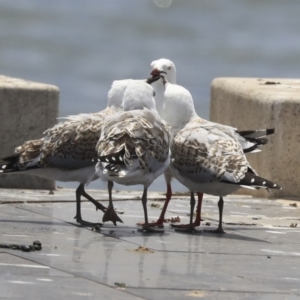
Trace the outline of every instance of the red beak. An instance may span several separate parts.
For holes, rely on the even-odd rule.
[[[162,71],[160,71],[156,68],[154,68],[151,72],[150,74],[153,76],[161,76],[159,75],[163,73],[166,74],[166,72]]]

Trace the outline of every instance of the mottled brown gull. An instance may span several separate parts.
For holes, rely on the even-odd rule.
[[[98,174],[103,174],[109,182],[109,198],[110,202],[108,208],[102,219],[112,219],[114,212],[112,200],[112,193],[113,181],[123,185],[143,185],[144,189],[142,199],[145,221],[142,231],[157,231],[149,226],[147,211],[147,192],[148,188],[154,180],[165,171],[169,164],[170,159],[169,138],[169,126],[161,119],[156,110],[155,101],[153,97],[154,91],[152,87],[142,82],[136,82],[129,85],[125,92],[123,104],[124,112],[120,112],[111,116],[106,119],[101,131],[101,136],[97,148],[99,161],[96,168]]]
[[[67,182],[74,181],[80,183],[76,191],[76,214],[75,218],[77,222],[85,226],[93,226],[99,224],[88,222],[83,220],[81,214],[81,196],[83,196],[93,203],[97,209],[104,211],[107,209],[85,192],[85,183],[98,179],[101,174],[95,174],[95,167],[96,163],[95,159],[97,155],[95,147],[99,139],[103,122],[106,117],[122,109],[122,104],[125,88],[134,80],[128,79],[114,81],[108,94],[108,99],[107,108],[100,112],[88,114],[81,114],[67,117],[65,121],[58,124],[49,129],[44,132],[44,137],[40,139],[27,141],[15,149],[15,154],[9,156],[2,159],[0,172],[3,174],[28,174],[50,179]]]

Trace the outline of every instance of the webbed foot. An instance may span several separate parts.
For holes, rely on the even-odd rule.
[[[117,221],[118,222],[123,223],[123,222],[119,217],[113,207],[108,207],[105,212],[102,219],[103,222],[112,221],[115,226],[116,226]]]
[[[96,210],[97,211],[98,210],[102,210],[100,211],[106,212],[107,208],[105,206],[98,202],[93,203],[95,204]]]

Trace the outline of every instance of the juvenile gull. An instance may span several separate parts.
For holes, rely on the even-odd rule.
[[[84,187],[86,183],[101,177],[101,173],[95,174],[95,169],[96,161],[92,161],[97,155],[95,147],[99,139],[102,125],[105,118],[110,115],[120,110],[125,90],[128,84],[134,80],[127,79],[114,81],[108,94],[108,101],[107,108],[97,113],[86,114],[82,114],[66,117],[67,120],[54,126],[44,132],[44,137],[40,139],[27,141],[22,145],[15,149],[15,154],[9,156],[2,159],[0,166],[2,174],[8,174],[12,173],[36,175],[37,176],[60,181],[76,181],[80,183],[76,191],[76,214],[75,218],[78,223],[87,226],[93,226],[97,224],[84,221],[81,216],[81,196],[83,196],[93,203],[97,208],[105,212],[106,208],[86,193]]]
[[[241,137],[234,128],[205,120],[199,117],[195,111],[192,97],[188,90],[178,85],[171,84],[165,82],[166,88],[164,99],[164,119],[170,124],[172,140],[171,145],[171,155],[170,169],[174,177],[190,190],[191,194],[191,207],[190,222],[188,226],[181,226],[190,230],[194,230],[195,224],[193,224],[193,214],[195,203],[194,192],[211,194],[220,197],[218,202],[219,212],[219,224],[217,232],[224,232],[222,226],[223,202],[223,197],[234,192],[241,187],[252,188],[261,188],[280,189],[280,186],[266,179],[259,177],[251,167],[244,153],[245,151],[240,141]]]
[[[153,88],[145,83],[141,82],[136,82],[129,85],[125,92],[123,104],[124,112],[117,113],[107,118],[102,128],[101,137],[97,146],[98,158],[99,162],[96,166],[96,171],[98,174],[102,173],[109,182],[108,186],[109,194],[109,206],[103,217],[103,221],[114,218],[112,198],[111,192],[113,185],[113,181],[125,185],[135,185],[140,184],[144,186],[142,201],[144,211],[145,223],[141,231],[157,231],[149,226],[147,211],[147,191],[153,180],[163,173],[169,165],[170,158],[169,139],[169,126],[161,119],[156,110],[155,103],[153,96],[154,92]]]
[[[257,152],[262,150],[260,148],[268,142],[266,136],[274,133],[274,129],[265,129],[242,131],[237,131],[234,129],[238,135],[237,138],[243,149],[245,153],[252,153]],[[168,59],[163,58],[153,61],[151,64],[151,76],[156,77],[162,75],[165,77],[166,81],[172,84],[176,84],[176,68],[174,63]],[[172,196],[172,190],[171,186],[172,174],[168,168],[164,174],[167,187],[166,200],[160,216],[158,220],[149,224],[152,226],[161,226],[162,228],[168,204]],[[164,110],[163,112],[164,99],[165,87],[162,81],[158,80],[152,84],[156,94],[155,98],[158,112],[164,119]],[[194,225],[199,227],[201,218],[200,214],[203,195],[202,193],[197,193],[198,197],[198,204],[196,218]]]

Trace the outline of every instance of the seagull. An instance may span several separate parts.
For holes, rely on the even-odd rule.
[[[108,182],[109,201],[109,205],[103,217],[104,221],[109,214],[109,219],[112,218],[113,206],[111,193],[114,182],[124,185],[135,185],[140,184],[144,186],[142,200],[145,222],[141,230],[143,232],[162,232],[149,226],[147,210],[147,191],[152,182],[168,168],[170,160],[170,155],[169,142],[170,138],[169,133],[170,127],[160,117],[157,112],[154,97],[154,91],[151,86],[143,82],[132,82],[126,89],[123,102],[123,112],[119,112],[107,118],[101,130],[101,136],[96,147],[98,155],[98,162],[96,166],[96,174],[103,174]]]
[[[5,174],[28,174],[59,181],[75,181],[80,183],[76,191],[76,215],[74,219],[83,226],[94,226],[103,224],[87,222],[83,220],[81,214],[81,196],[85,197],[95,205],[97,209],[105,212],[106,208],[87,194],[84,187],[88,183],[99,178],[106,179],[101,177],[101,173],[95,174],[95,166],[97,162],[92,160],[96,157],[96,145],[100,137],[100,131],[103,123],[106,117],[122,109],[122,103],[125,90],[128,85],[135,80],[129,79],[114,81],[108,94],[108,99],[107,108],[102,111],[96,113],[75,115],[64,118],[66,120],[48,129],[43,133],[44,137],[40,139],[27,141],[15,149],[15,154],[3,158],[0,164],[0,173]],[[149,83],[153,82],[150,78]]]
[[[218,206],[219,210],[219,224],[216,232],[220,233],[224,233],[222,225],[223,208],[224,202],[223,197],[232,193],[242,187],[254,189],[260,188],[273,189],[282,189],[279,185],[271,181],[258,176],[254,169],[251,167],[245,155],[245,150],[241,143],[241,135],[232,127],[208,121],[199,117],[195,111],[193,99],[189,91],[181,86],[169,83],[163,79],[166,89],[164,96],[164,119],[171,125],[171,157],[170,168],[172,175],[180,182],[189,189],[191,196],[191,202],[190,221],[189,226],[181,226],[188,231],[193,231],[195,227],[193,223],[193,214],[195,203],[194,192],[202,193],[218,196],[219,198]],[[250,136],[256,134],[249,132],[243,132]]]
[[[177,73],[175,65],[171,60],[164,58],[156,60],[151,63],[151,74],[156,80],[152,85],[154,89],[156,94],[155,98],[158,112],[164,120],[164,112],[163,108],[164,102],[165,85],[164,85],[162,80],[157,80],[158,76],[163,76],[168,83],[172,84],[176,84],[176,79]],[[238,135],[238,139],[245,153],[253,153],[261,151],[261,147],[268,142],[266,136],[274,133],[276,131],[273,129],[262,129],[256,130],[238,131],[234,128],[231,128],[236,131]],[[156,226],[163,227],[164,220],[166,211],[170,200],[171,200],[172,194],[171,182],[173,177],[171,173],[170,169],[167,169],[164,174],[167,187],[166,198],[161,214],[157,221],[150,224],[152,226]],[[193,226],[200,226],[201,218],[201,209],[203,194],[201,193],[197,193],[198,198],[198,202],[196,218]]]

